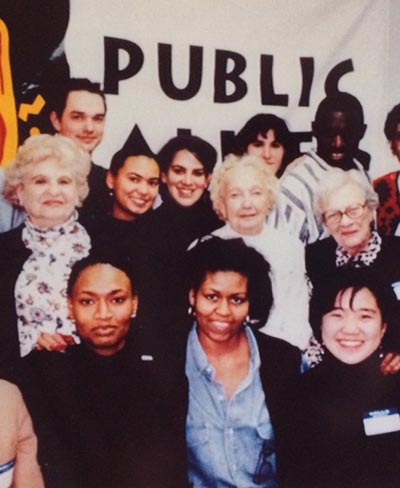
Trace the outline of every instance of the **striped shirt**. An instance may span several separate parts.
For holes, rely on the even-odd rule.
[[[269,222],[273,223],[274,227],[283,229],[299,238],[305,244],[310,243],[328,236],[327,232],[314,214],[314,196],[319,183],[326,174],[332,167],[317,155],[314,150],[310,150],[305,154],[294,161],[294,167],[287,170],[282,177],[280,183],[280,191],[278,198],[276,207],[268,218]],[[365,175],[366,180],[370,183],[368,175],[361,164],[356,160],[354,160],[355,167]]]

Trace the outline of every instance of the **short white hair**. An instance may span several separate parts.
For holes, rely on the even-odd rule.
[[[278,180],[274,174],[267,166],[263,159],[257,156],[246,154],[242,156],[238,156],[231,154],[225,158],[222,164],[217,165],[213,171],[209,187],[211,200],[215,211],[219,217],[222,217],[221,209],[225,198],[225,181],[227,177],[232,170],[239,170],[245,172],[252,168],[258,175],[258,180],[264,189],[268,198],[270,208],[272,209],[276,202],[278,190]]]
[[[48,134],[38,134],[30,137],[19,147],[15,158],[5,170],[5,180],[3,192],[4,198],[14,205],[18,206],[18,199],[16,195],[16,190],[18,186],[22,184],[24,178],[31,167],[48,159],[52,159],[58,165],[63,166],[69,169],[77,187],[79,203],[80,207],[89,192],[87,178],[91,168],[90,155],[73,140],[59,134],[52,135]]]
[[[367,207],[371,210],[375,210],[379,204],[379,196],[374,190],[371,184],[368,183],[366,179],[360,171],[353,169],[346,171],[339,168],[330,168],[320,182],[314,195],[314,213],[321,223],[323,223],[323,215],[326,209],[325,207],[326,201],[330,198],[342,187],[351,184],[358,186],[363,192],[365,196],[365,200]]]

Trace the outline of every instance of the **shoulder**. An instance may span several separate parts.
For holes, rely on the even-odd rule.
[[[333,254],[337,246],[337,244],[333,237],[327,237],[329,238],[322,239],[309,244],[305,247],[306,257],[307,259],[311,259],[319,257],[327,258]]]
[[[103,167],[92,162],[91,161],[91,166],[90,175],[93,176],[101,178],[105,178],[106,174],[107,174],[107,170]]]
[[[396,255],[397,260],[399,255],[400,249],[400,237],[398,236],[392,236],[394,235],[389,236],[381,235],[382,242],[381,249],[381,253],[383,254],[391,252],[394,252]]]
[[[396,171],[384,175],[378,178],[373,181],[373,185],[375,189],[379,189],[381,185],[383,185],[386,183],[390,184],[396,182],[400,174],[400,171]]]
[[[14,266],[15,262],[21,259],[25,260],[29,256],[30,252],[25,246],[22,240],[22,231],[24,227],[24,224],[21,224],[20,226],[14,229],[8,231],[4,233],[0,234],[0,262],[2,262],[7,266],[9,264]]]
[[[2,403],[9,400],[14,400],[18,401],[22,398],[21,395],[19,388],[14,384],[2,379],[0,379],[0,393],[1,399],[0,403]]]
[[[261,360],[262,363],[268,363],[268,365],[287,364],[296,370],[300,371],[301,354],[299,349],[285,341],[253,330],[254,335],[258,346]]]

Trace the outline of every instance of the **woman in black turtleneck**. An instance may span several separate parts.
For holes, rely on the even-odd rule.
[[[159,152],[157,159],[161,168],[161,177],[162,185],[160,191],[163,203],[144,221],[141,227],[145,229],[147,238],[153,243],[160,268],[165,271],[160,278],[164,291],[164,297],[167,307],[166,313],[170,321],[176,320],[182,310],[187,310],[187,299],[183,282],[182,257],[191,243],[199,237],[210,233],[223,225],[212,208],[207,189],[211,173],[216,163],[217,153],[213,146],[199,137],[190,135],[176,136],[166,143]]]
[[[284,476],[282,487],[289,488],[392,488],[399,486],[400,474],[400,375],[382,375],[380,371],[384,335],[393,332],[393,315],[396,300],[392,290],[381,285],[370,275],[360,270],[343,276],[315,306],[312,317],[320,320],[322,338],[326,352],[323,362],[303,375],[299,381],[288,409],[287,436],[284,447],[287,455],[282,458]]]

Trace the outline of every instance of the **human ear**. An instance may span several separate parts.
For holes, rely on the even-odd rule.
[[[109,171],[108,170],[106,177],[106,183],[109,189],[114,189],[114,175]]]
[[[193,289],[192,288],[189,292],[189,302],[192,307],[196,306],[195,305],[195,293]]]
[[[68,312],[68,317],[70,320],[74,320],[74,316],[73,311],[72,301],[70,297],[67,298]]]
[[[54,128],[57,132],[60,132],[61,126],[60,121],[55,111],[52,111],[50,114],[50,120]]]

